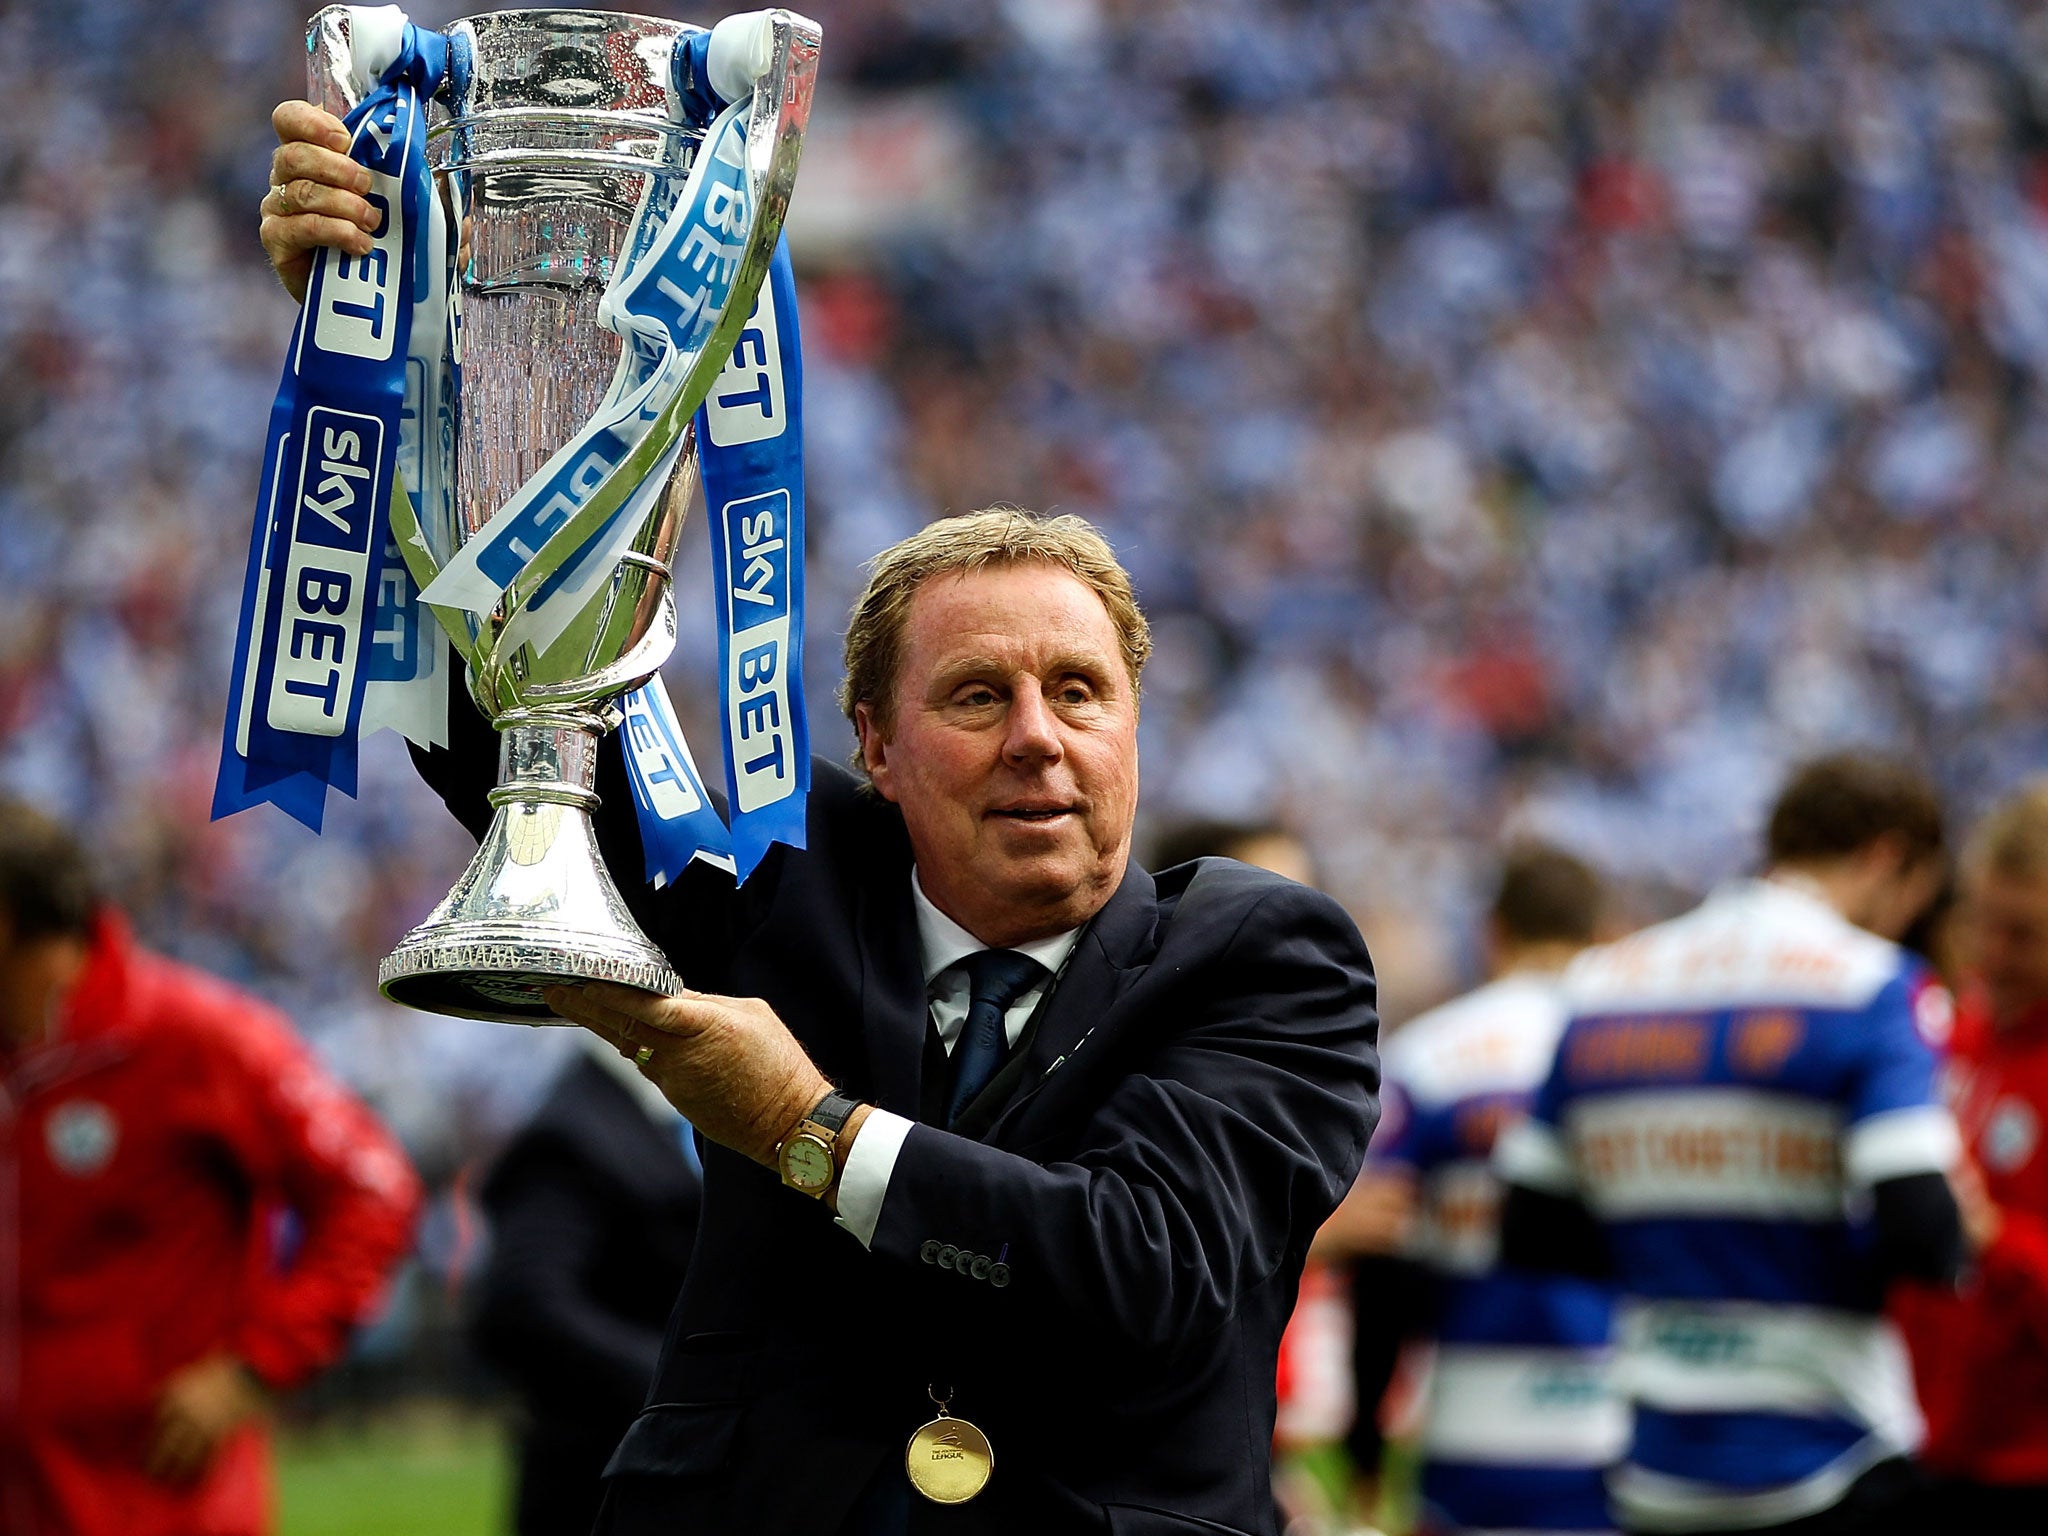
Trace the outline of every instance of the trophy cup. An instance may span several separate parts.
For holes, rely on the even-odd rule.
[[[597,850],[590,821],[598,740],[622,718],[619,701],[657,671],[676,639],[670,560],[698,474],[690,419],[731,355],[770,266],[793,182],[816,71],[820,30],[799,15],[769,12],[770,59],[753,92],[743,171],[752,209],[724,310],[685,375],[666,420],[683,422],[683,440],[636,455],[645,483],[614,513],[631,522],[630,546],[606,545],[608,563],[571,616],[536,625],[530,610],[561,589],[592,515],[538,544],[487,614],[431,606],[466,668],[472,697],[501,734],[491,827],[458,884],[379,966],[380,991],[395,1002],[435,1012],[532,1024],[560,1022],[541,999],[546,987],[595,978],[672,992],[682,983],[630,915]],[[421,428],[449,444],[444,545],[469,542],[601,407],[628,341],[600,323],[600,308],[646,199],[675,194],[702,148],[703,128],[684,122],[670,68],[678,40],[698,30],[669,20],[594,11],[514,9],[453,22],[448,76],[429,108],[431,178],[455,252],[441,425]],[[333,5],[309,24],[309,80],[314,100],[342,115],[363,95],[363,77],[351,67],[350,9]],[[436,577],[434,545],[401,497],[393,503],[393,531],[421,588]]]

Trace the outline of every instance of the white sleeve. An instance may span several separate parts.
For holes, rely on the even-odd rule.
[[[1962,1155],[1961,1137],[1947,1108],[1922,1104],[1874,1114],[1852,1124],[1846,1134],[1843,1153],[1844,1172],[1852,1185],[1865,1188],[1888,1179],[1917,1174],[1944,1172]]]
[[[852,1233],[864,1246],[870,1248],[897,1157],[914,1122],[895,1113],[876,1108],[866,1117],[849,1151],[839,1180],[837,1224]]]

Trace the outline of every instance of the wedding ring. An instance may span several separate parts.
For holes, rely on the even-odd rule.
[[[645,1068],[651,1064],[655,1053],[651,1046],[642,1046],[634,1054],[633,1060],[638,1067]]]
[[[274,196],[279,216],[291,218],[296,212],[287,195],[287,188],[285,184],[274,184],[270,190]]]

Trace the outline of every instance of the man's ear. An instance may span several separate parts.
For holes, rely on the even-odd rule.
[[[894,803],[886,737],[869,704],[863,702],[855,705],[853,721],[857,736],[862,763],[875,790],[886,800]]]

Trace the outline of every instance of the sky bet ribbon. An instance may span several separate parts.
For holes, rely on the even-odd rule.
[[[374,88],[347,117],[351,157],[371,171],[370,202],[385,214],[367,257],[320,249],[271,416],[242,605],[214,817],[269,800],[317,832],[329,786],[355,793],[356,743],[368,670],[365,657],[386,558],[386,512],[400,439],[415,285],[421,278],[429,207],[425,102],[447,70],[448,41],[391,15],[376,25],[393,57]]]
[[[620,366],[597,413],[469,540],[422,594],[423,600],[482,612],[530,571],[547,572],[505,631],[501,647],[547,647],[632,540],[639,500],[656,492],[680,444],[681,423],[669,409],[727,308],[754,212],[746,145],[755,69],[727,70],[741,89],[732,105],[702,82],[717,69],[719,33],[680,41],[674,67],[685,122],[707,126],[681,193],[652,189],[625,238],[625,255],[599,310],[600,322],[627,338]],[[711,514],[731,840],[714,824],[692,770],[667,701],[627,700],[624,745],[652,879],[664,884],[699,850],[714,860],[729,847],[744,880],[775,840],[803,847],[809,764],[801,680],[802,510],[798,339],[788,258],[780,247],[744,333],[698,412],[697,442]],[[651,434],[673,433],[653,473],[632,467]],[[764,35],[765,16],[722,23],[725,38]],[[688,818],[658,814],[688,804]]]
[[[696,417],[698,449],[711,532],[729,821],[737,872],[743,881],[775,841],[805,847],[810,758],[803,678],[804,600],[804,508],[801,345],[790,259],[785,240],[779,242],[746,329]],[[716,56],[713,43],[732,34],[691,37],[676,50],[675,82],[687,113],[704,112],[718,100],[729,62]],[[740,79],[759,75],[741,62]]]
[[[321,249],[272,417],[214,813],[217,817],[268,798],[317,831],[328,786],[354,793],[356,736],[389,725],[426,744],[445,740],[447,640],[426,610],[382,509],[407,490],[447,580],[435,592],[458,606],[488,606],[540,547],[553,574],[530,597],[506,639],[544,649],[609,574],[683,448],[681,422],[657,422],[720,317],[736,264],[720,235],[744,235],[751,201],[744,173],[745,111],[736,108],[711,125],[685,187],[653,177],[604,306],[629,344],[599,413],[469,543],[454,551],[447,498],[453,403],[443,358],[448,312],[446,231],[426,176],[422,103],[446,73],[446,39],[410,26],[396,7],[352,7],[352,37],[359,77],[381,71],[381,83],[349,116],[353,157],[371,167],[386,216],[370,259]],[[730,838],[704,788],[658,674],[621,702],[623,742],[650,881],[662,886],[696,856],[731,869]],[[570,550],[549,544],[580,500],[593,503],[622,452],[659,425],[668,441],[616,512],[574,532]],[[399,273],[414,274],[411,306],[399,302]],[[722,23],[730,40],[763,17]],[[715,101],[689,119],[700,124],[718,114]],[[766,62],[740,81],[744,97]]]

